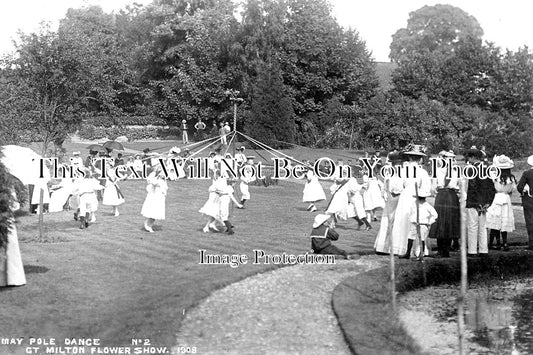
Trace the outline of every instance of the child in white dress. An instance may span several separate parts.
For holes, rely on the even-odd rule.
[[[166,198],[168,187],[163,171],[160,165],[156,164],[154,169],[147,178],[147,195],[141,210],[141,215],[145,217],[144,229],[153,234],[153,225],[156,220],[165,220],[165,210]]]
[[[326,196],[317,176],[310,167],[309,167],[305,177],[307,181],[304,188],[303,193],[303,203],[311,203],[307,208],[308,211],[313,212],[317,211],[317,208],[315,204],[319,201],[326,200]]]

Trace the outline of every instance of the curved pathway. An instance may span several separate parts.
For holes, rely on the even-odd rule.
[[[350,354],[331,306],[331,295],[334,288],[342,279],[384,265],[377,256],[367,256],[356,260],[338,260],[335,265],[301,265],[286,267],[253,276],[214,292],[198,306],[192,309],[183,321],[182,326],[177,335],[177,346],[173,348],[172,354],[184,353],[180,346],[196,347],[197,354]]]

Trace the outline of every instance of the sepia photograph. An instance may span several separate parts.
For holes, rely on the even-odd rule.
[[[533,354],[533,20],[533,4],[528,1],[342,0],[6,0],[0,18],[0,355],[40,354],[227,354],[231,355],[354,354]]]

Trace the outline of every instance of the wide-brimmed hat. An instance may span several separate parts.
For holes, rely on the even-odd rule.
[[[315,216],[314,221],[312,227],[315,228],[319,227],[321,225],[330,218],[330,215],[326,214],[319,214]]]
[[[501,169],[510,169],[514,167],[514,162],[508,157],[504,155],[497,156],[496,154],[493,159],[493,165]]]
[[[245,149],[245,147],[244,146],[240,146],[237,150],[244,151]]]
[[[182,123],[186,123],[187,122],[184,118],[182,121]]]
[[[472,157],[480,159],[484,158],[483,157],[483,153],[479,150],[475,148],[470,148],[465,151],[464,156],[465,158]]]
[[[430,197],[431,195],[431,193],[429,189],[422,188],[424,189],[418,189],[418,195],[412,195],[415,197],[424,197],[422,198]]]
[[[409,144],[405,149],[403,152],[404,155],[409,155],[423,157],[427,155],[425,153],[426,149],[423,145],[417,144]]]
[[[80,155],[80,152],[79,151],[75,151],[74,150],[73,155]]]
[[[530,166],[533,166],[533,155],[532,155],[528,157],[527,162]]]
[[[450,158],[456,157],[456,156],[452,150],[448,150],[450,151],[444,151],[444,152],[443,156],[448,157],[452,157]]]

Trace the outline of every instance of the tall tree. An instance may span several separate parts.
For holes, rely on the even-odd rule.
[[[248,114],[246,122],[246,131],[251,136],[273,147],[280,147],[286,145],[282,142],[289,143],[294,142],[295,128],[294,115],[292,107],[286,93],[286,88],[283,83],[282,74],[278,63],[274,59],[268,64],[265,63],[259,72],[258,82],[254,91],[254,96],[252,100],[250,112]]]

